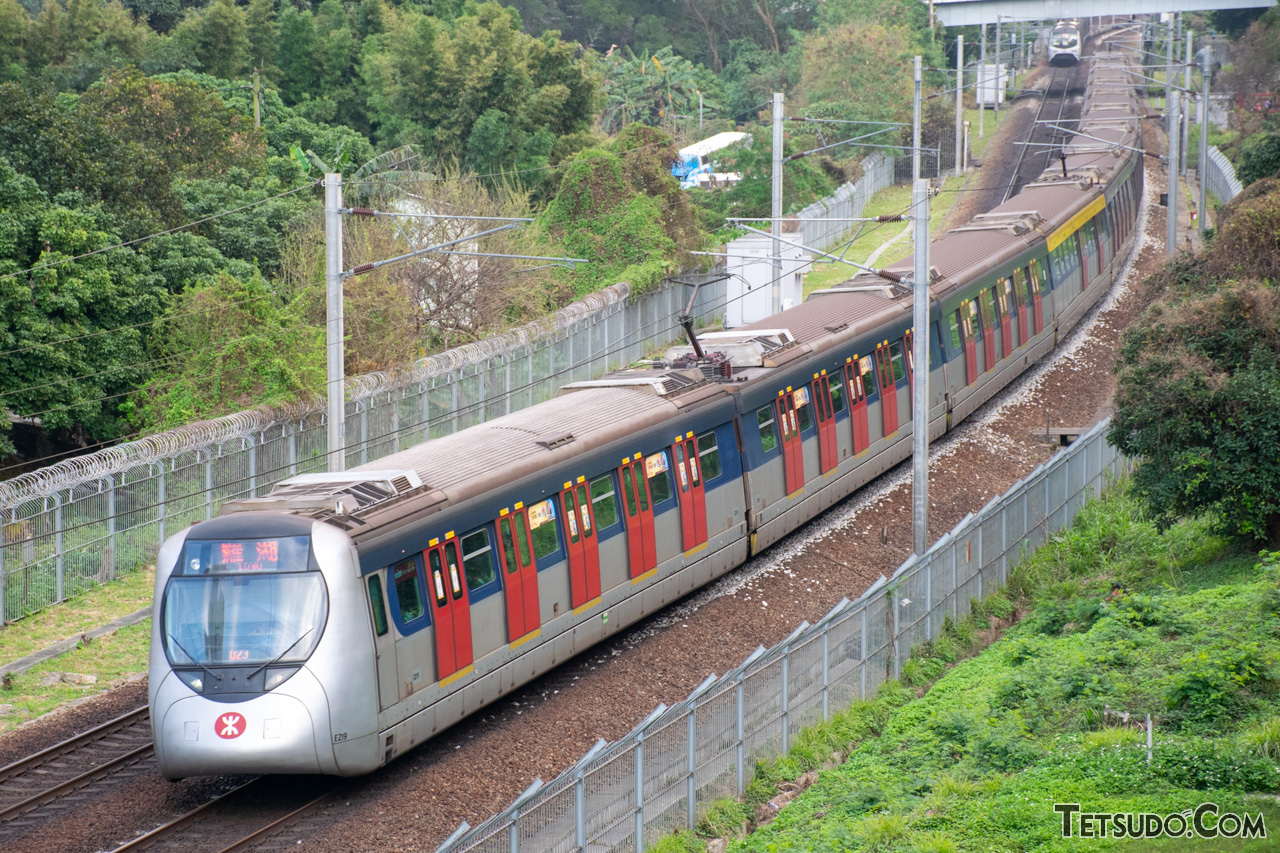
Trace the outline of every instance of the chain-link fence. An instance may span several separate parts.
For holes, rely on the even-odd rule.
[[[1210,146],[1207,153],[1205,174],[1206,190],[1214,195],[1220,204],[1225,204],[1241,192],[1243,188],[1230,161],[1216,146]]]
[[[259,409],[198,423],[85,455],[0,483],[0,626],[83,591],[151,560],[168,533],[213,516],[226,500],[262,495],[288,476],[327,469],[327,430],[323,399],[284,409]],[[394,374],[380,372],[347,379],[346,466],[372,461],[431,437],[443,435],[549,399],[566,383],[589,379],[633,361],[682,335],[675,319],[689,303],[692,282],[707,282],[697,290],[693,313],[703,323],[714,322],[724,314],[725,285],[716,275],[689,275],[633,299],[625,282],[597,292],[543,320],[421,360],[408,370]]]
[[[938,636],[947,617],[957,621],[968,614],[971,603],[1005,583],[1012,568],[1059,530],[1071,525],[1080,508],[1127,464],[1105,440],[1108,421],[1098,425],[936,542],[922,558],[910,558],[888,579],[882,578],[855,602],[841,601],[818,624],[803,623],[788,639],[768,650],[759,647],[742,665],[718,678],[711,676],[675,707],[661,705],[626,737],[612,744],[598,743],[584,758],[549,784],[535,783],[506,810],[472,830],[464,825],[438,853],[510,853],[642,851],[673,830],[693,827],[717,798],[743,795],[758,762],[784,754],[796,732],[861,698],[872,697],[887,678],[897,677],[913,646]]]
[[[831,195],[799,211],[799,238],[794,241],[824,251],[853,229],[853,224],[845,220],[862,216],[865,206],[873,195],[893,183],[895,158],[877,152],[862,160],[863,173],[857,182],[843,184]]]

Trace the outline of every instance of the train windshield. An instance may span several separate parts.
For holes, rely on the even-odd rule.
[[[1051,43],[1053,48],[1064,49],[1068,49],[1075,48],[1079,42],[1078,35],[1074,32],[1066,31],[1064,32],[1057,32],[1053,34]]]
[[[164,644],[169,661],[176,666],[252,665],[306,660],[318,642],[327,617],[327,592],[323,577],[310,559],[309,536],[263,540],[205,541],[187,542],[182,561],[164,592],[162,611]]]

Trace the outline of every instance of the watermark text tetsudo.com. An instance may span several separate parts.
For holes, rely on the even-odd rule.
[[[1175,814],[1084,812],[1078,803],[1058,803],[1052,808],[1062,817],[1061,832],[1063,838],[1120,838],[1151,839],[1163,837],[1199,838],[1231,838],[1254,839],[1268,837],[1262,813],[1254,815],[1221,812],[1217,804],[1207,803]]]

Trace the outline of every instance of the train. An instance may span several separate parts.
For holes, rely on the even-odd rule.
[[[1079,64],[1081,55],[1082,43],[1082,30],[1078,19],[1058,20],[1052,30],[1048,50],[1049,65],[1060,66],[1070,66]]]
[[[655,360],[565,386],[546,401],[343,472],[297,474],[266,494],[228,502],[216,516],[168,538],[157,555],[148,702],[159,770],[168,779],[231,773],[362,775],[388,763],[484,706],[724,574],[911,455],[912,301],[909,287],[861,273],[759,323],[703,335]],[[929,302],[928,429],[933,440],[955,426],[1054,347],[1108,288],[1137,240],[1143,176],[1138,100],[1118,55],[1092,64],[1080,130],[1054,166],[1007,202],[932,242]],[[889,269],[907,279],[907,261]]]

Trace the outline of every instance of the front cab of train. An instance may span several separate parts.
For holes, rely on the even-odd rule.
[[[288,514],[243,512],[196,525],[165,544],[157,563],[150,665],[150,706],[157,758],[162,775],[170,779],[221,773],[281,773],[357,775],[378,766],[373,649],[366,613],[349,603],[361,602],[354,548],[346,534],[330,526]]]

